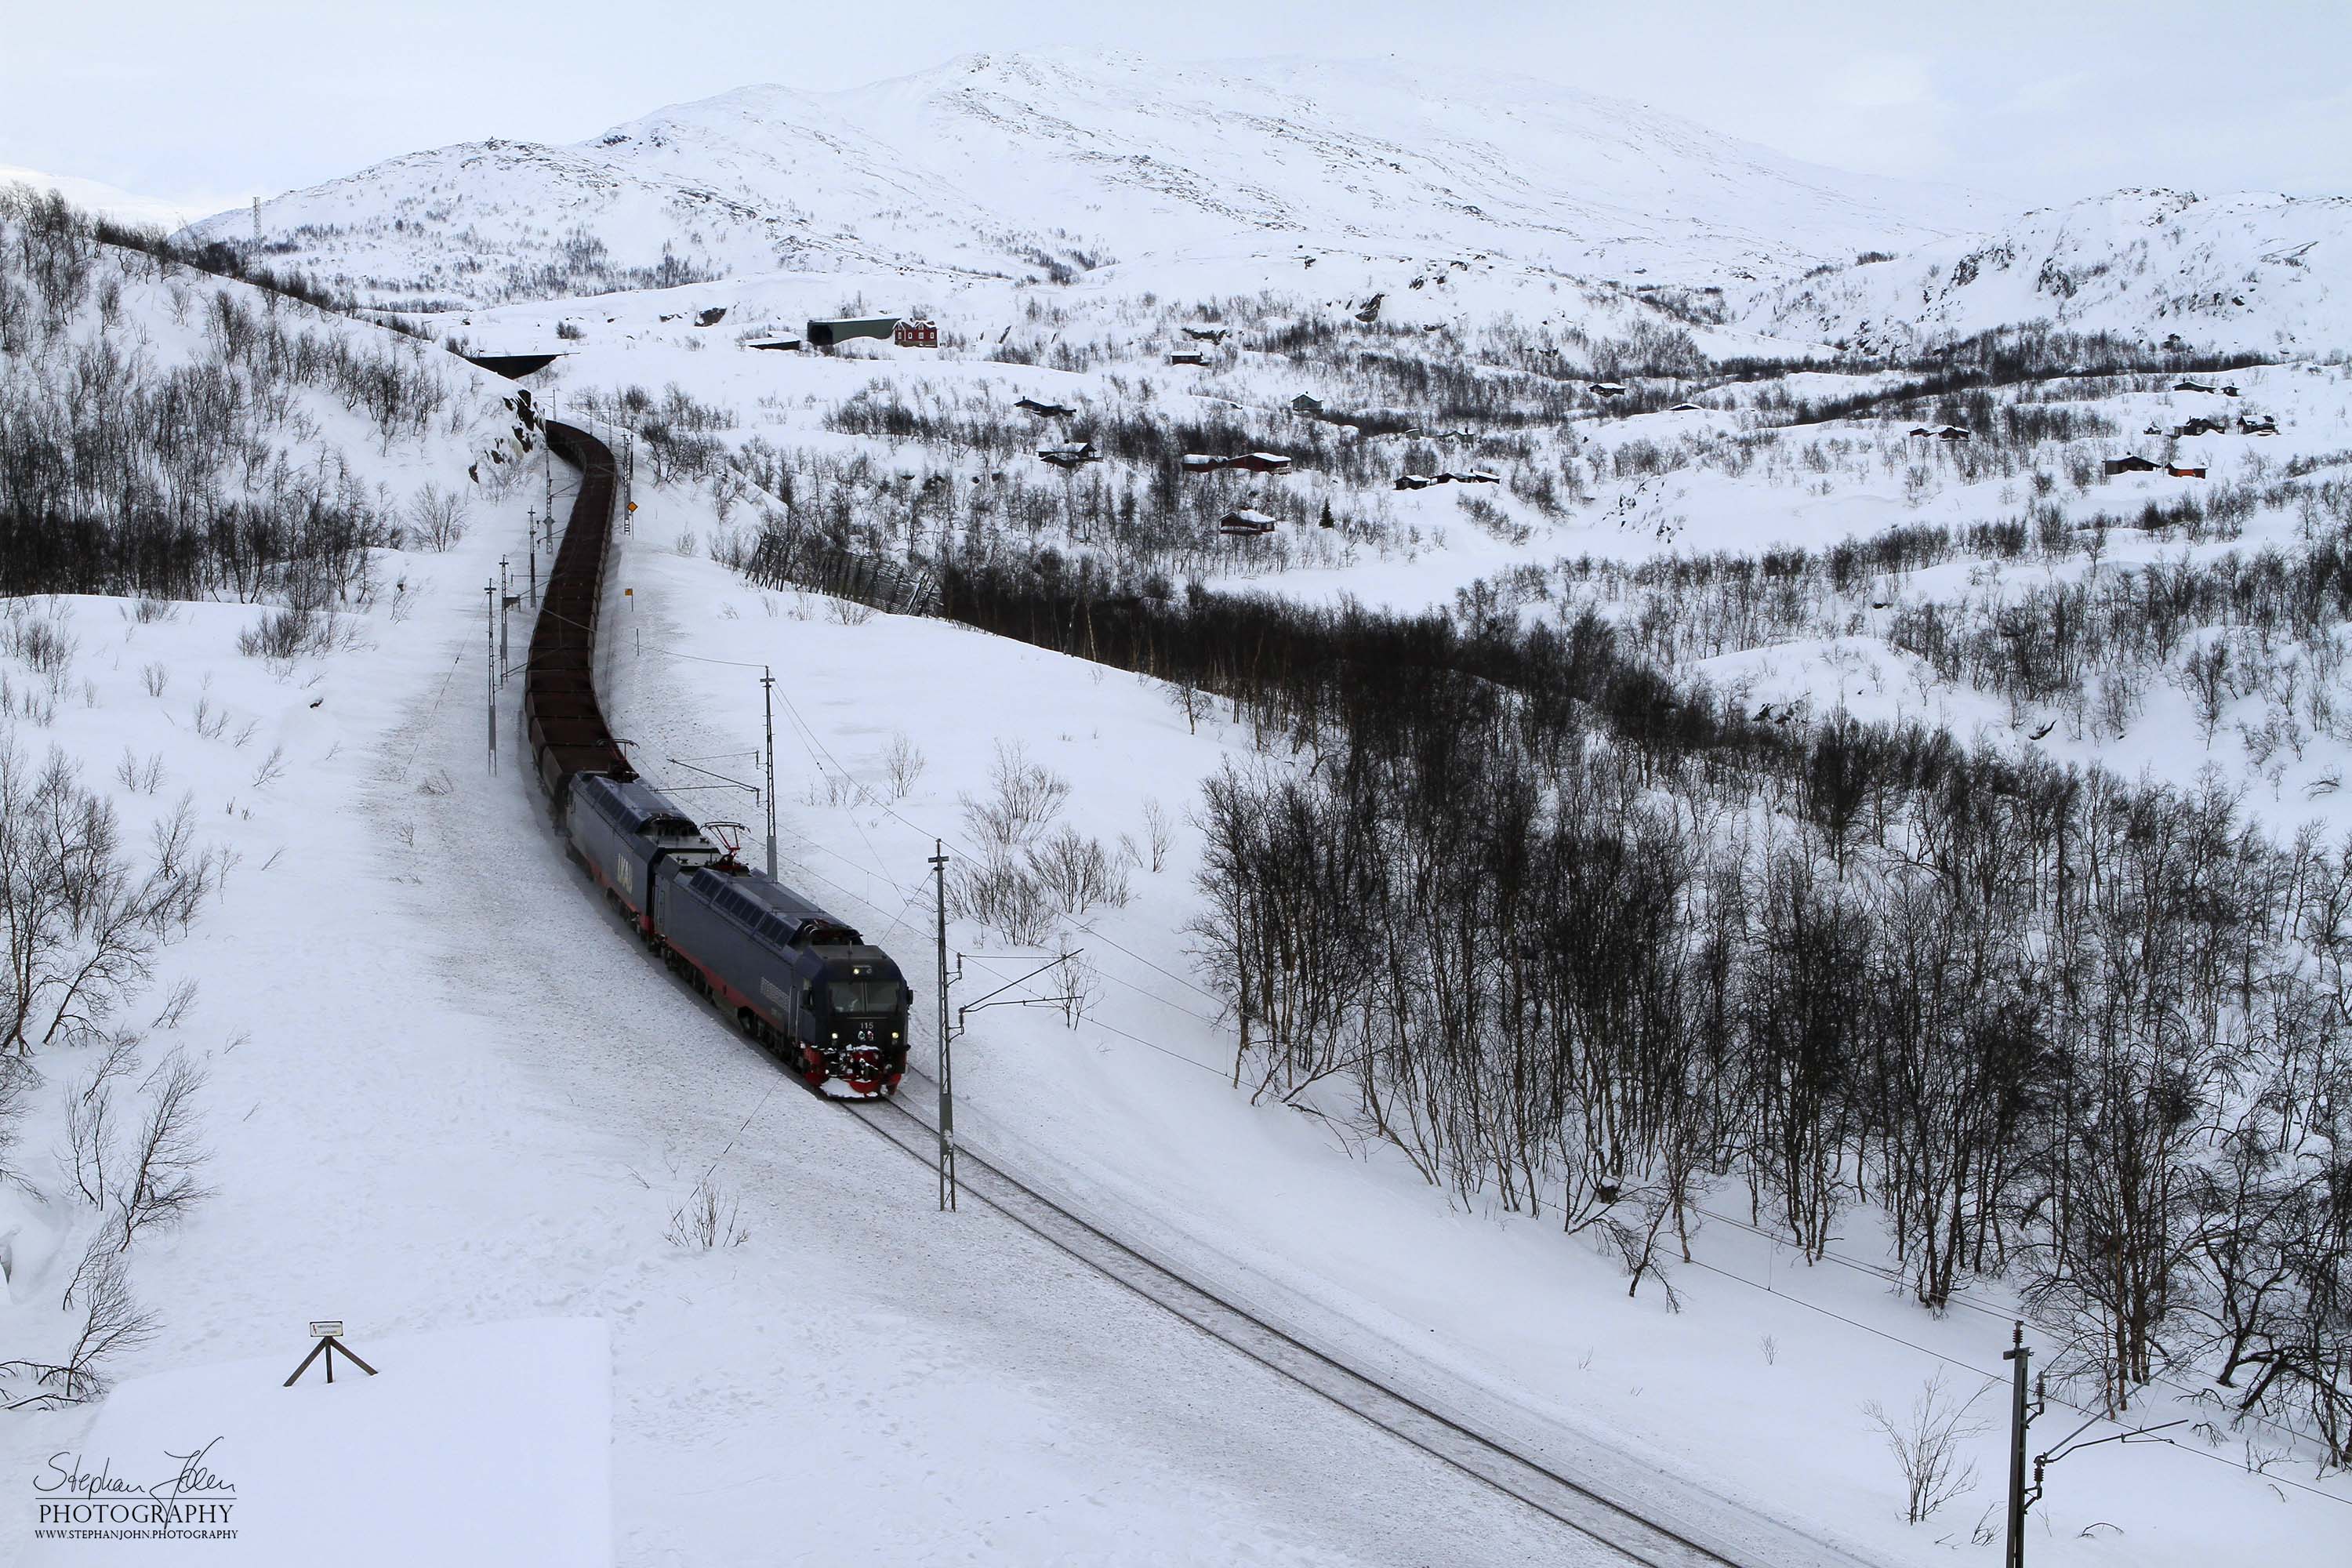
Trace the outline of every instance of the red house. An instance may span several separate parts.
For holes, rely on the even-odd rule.
[[[903,320],[895,326],[893,341],[897,346],[902,347],[936,349],[938,345],[938,329],[934,322],[922,320]]]

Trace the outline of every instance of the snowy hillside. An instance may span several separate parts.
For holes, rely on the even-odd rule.
[[[2177,341],[2197,348],[2286,354],[2341,349],[2352,336],[2352,198],[2301,199],[2257,192],[2216,197],[2159,190],[2120,192],[2027,215],[1995,231],[1925,245],[1887,260],[1844,266],[1766,292],[1748,314],[1749,326],[1780,335],[1838,342],[1864,353],[1895,353],[2000,328],[2043,323],[2074,332],[2110,332],[2153,345]]]
[[[1250,237],[1313,248],[1486,250],[1570,274],[1678,282],[1780,277],[1874,247],[1916,245],[1984,223],[1988,211],[1966,193],[1811,167],[1638,106],[1506,76],[1449,78],[1381,63],[1260,62],[1171,68],[1121,55],[967,56],[925,72],[847,91],[761,85],[656,112],[568,149],[496,141],[420,153],[263,205],[265,241],[377,300],[434,298],[471,304],[559,292],[540,271],[594,269],[685,268],[692,276],[877,263],[992,275],[1044,271]],[[205,237],[247,239],[250,220],[233,212],[199,226]]]
[[[118,222],[176,230],[220,206],[219,201],[175,200],[129,191],[98,181],[72,175],[60,175],[0,163],[0,187],[19,184],[39,191],[55,191],[79,208],[103,216]]]
[[[533,507],[569,502],[570,476],[517,447],[511,387],[419,343],[0,214],[12,518],[32,493],[109,503],[42,518],[117,595],[19,595],[0,615],[0,830],[12,964],[0,1000],[27,1004],[28,1054],[0,1053],[0,1468],[19,1479],[0,1509],[0,1562],[176,1562],[170,1545],[38,1537],[37,1477],[86,1503],[165,1477],[192,1447],[235,1494],[234,1539],[192,1549],[223,1563],[414,1561],[546,1564],[876,1561],[1367,1563],[1590,1560],[1576,1537],[1493,1507],[1484,1489],[1217,1346],[980,1207],[942,1220],[924,1171],[836,1107],[804,1094],[623,941],[551,837],[519,736],[520,676],[499,692],[500,768],[484,769],[484,587],[508,556],[523,584]],[[341,595],[299,616],[317,583],[279,557],[278,500],[310,525],[362,528]],[[381,1376],[278,1386],[310,1346],[303,1323],[333,1312]],[[420,428],[301,379],[417,363],[395,415],[436,402]],[[737,1243],[703,1249],[667,1238],[701,1175],[728,1191]],[[94,544],[149,515],[215,522],[195,545],[108,556]],[[55,904],[26,911],[62,856],[80,907],[103,904],[104,963]],[[336,483],[306,490],[271,449],[288,437]],[[111,504],[162,458],[169,506]],[[187,572],[185,601],[140,595],[153,573]],[[109,416],[76,444],[76,389]],[[97,457],[73,483],[41,488],[65,456]],[[16,534],[0,562],[50,570]],[[126,442],[114,414],[142,415],[149,442]],[[298,622],[316,634],[282,646],[261,635]],[[35,809],[58,832],[28,846]]]
[[[979,56],[863,89],[750,86],[559,148],[491,140],[386,163],[194,232],[390,317],[394,331],[202,272],[159,241],[109,247],[47,203],[0,204],[0,908],[34,910],[77,854],[165,911],[87,995],[63,981],[103,922],[50,915],[0,1073],[0,1465],[71,1449],[141,1464],[213,1406],[259,1563],[286,1563],[407,1485],[495,1508],[453,1470],[494,1442],[548,1449],[537,1489],[571,1531],[503,1544],[501,1562],[1416,1564],[1618,1562],[1596,1541],[968,1189],[942,1214],[922,1137],[951,1019],[963,1157],[1270,1327],[1746,1568],[1987,1568],[2000,1560],[2012,1323],[2048,1382],[2031,1450],[2065,1450],[2031,1521],[2037,1568],[2333,1563],[2352,1505],[2352,310],[2337,284],[2352,201],[2127,192],[2009,221],[1964,194],[1818,170],[1647,110],[1510,78],[1287,60],[1187,66],[1062,52]],[[611,442],[625,497],[604,564],[594,696],[641,776],[887,954],[914,991],[900,1100],[853,1108],[803,1091],[757,1027],[649,954],[552,824],[520,710],[553,531],[589,487],[540,437],[549,418]],[[278,1397],[309,1317],[333,1311],[384,1374]],[[888,313],[933,330],[807,347],[810,317]],[[556,356],[510,383],[456,356]],[[433,1551],[386,1528],[378,1560]]]

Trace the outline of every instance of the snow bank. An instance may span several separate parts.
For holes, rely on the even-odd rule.
[[[281,1385],[310,1345],[289,1337],[285,1355],[159,1373],[122,1383],[80,1444],[49,1457],[22,1491],[32,1517],[28,1563],[152,1565],[184,1561],[308,1568],[325,1562],[347,1568],[436,1563],[579,1568],[611,1562],[611,1352],[604,1322],[565,1318],[508,1322],[352,1343],[378,1373],[369,1377],[340,1360],[332,1384],[316,1362],[291,1389]],[[142,1522],[177,1518],[176,1539],[154,1540]]]

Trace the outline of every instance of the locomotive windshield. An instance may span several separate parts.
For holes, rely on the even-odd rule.
[[[877,978],[844,981],[836,980],[830,983],[829,994],[832,1011],[836,1016],[876,1016],[894,1012],[900,1003],[900,988],[897,981]]]

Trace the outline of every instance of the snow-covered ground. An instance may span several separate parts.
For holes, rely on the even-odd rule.
[[[205,216],[241,205],[251,198],[230,194],[205,194],[167,197],[126,190],[106,183],[73,175],[57,175],[13,165],[0,164],[0,186],[21,184],[43,191],[55,191],[76,206],[121,222],[176,231]]]
[[[1670,663],[1765,711],[1816,721],[1841,710],[2183,785],[2217,776],[2279,836],[2352,825],[2340,787],[2347,721],[2321,716],[2343,673],[2316,647],[2279,655],[2200,721],[2188,656],[2256,628],[2209,625],[2088,718],[1948,679],[1902,642],[1905,613],[1933,606],[1994,622],[2052,588],[2294,550],[2314,538],[2352,449],[2334,280],[2342,204],[2116,197],[1940,240],[1991,221],[1965,198],[1812,171],[1610,105],[1459,92],[1424,102],[1379,69],[1202,68],[1140,83],[1131,61],[957,61],[936,72],[835,97],[756,88],[625,125],[570,150],[505,142],[423,153],[282,201],[292,257],[476,353],[563,352],[530,381],[542,408],[677,389],[724,452],[772,459],[763,491],[718,460],[719,482],[654,482],[610,572],[604,691],[643,771],[704,817],[759,818],[760,668],[773,669],[783,875],[894,953],[916,988],[916,1038],[928,1042],[933,841],[968,855],[963,800],[1014,753],[1070,786],[1062,820],[1126,867],[1131,895],[1020,948],[964,921],[953,1005],[1017,980],[958,1044],[959,1123],[970,1144],[1039,1189],[1432,1405],[1671,1519],[1770,1521],[1759,1568],[1804,1562],[1803,1537],[1870,1562],[1991,1562],[2004,1468],[2005,1365],[2013,1301],[1997,1280],[1938,1317],[1889,1277],[1877,1214],[1852,1209],[1826,1262],[1807,1266],[1748,1225],[1736,1183],[1705,1199],[1693,1260],[1627,1294],[1622,1268],[1585,1242],[1426,1184],[1395,1151],[1234,1087],[1232,1027],[1192,959],[1199,784],[1228,761],[1294,765],[1144,679],[946,624],[756,587],[708,557],[763,516],[823,517],[886,553],[951,544],[1108,553],[1093,503],[1147,502],[1172,455],[1125,456],[1072,479],[1031,449],[1066,428],[1013,399],[1065,403],[1106,426],[1218,430],[1321,454],[1291,474],[1166,478],[1209,534],[1219,506],[1249,500],[1292,508],[1265,541],[1210,540],[1172,570],[1192,578],[1328,603],[1344,596],[1402,611],[1504,593],[1514,614],[1547,617],[1591,602],[1628,634],[1683,606],[1636,575],[1717,552],[1814,556],[1888,531],[1998,525],[2059,546],[1955,546],[1931,565],[1872,574],[1797,615],[1685,628]],[[107,1370],[125,1380],[96,1408],[0,1414],[0,1471],[30,1481],[59,1453],[136,1475],[218,1412],[215,1469],[238,1483],[235,1544],[191,1545],[211,1562],[1549,1563],[1610,1559],[1160,1311],[985,1207],[936,1212],[931,1175],[858,1120],[803,1091],[667,973],[599,907],[551,835],[520,741],[520,679],[486,696],[483,584],[571,489],[524,457],[504,384],[450,361],[446,419],[380,446],[349,408],[311,395],[280,434],[333,455],[386,515],[433,482],[473,498],[472,527],[448,552],[376,553],[386,592],[346,612],[338,646],[266,662],[236,650],[261,605],[60,599],[13,606],[72,643],[64,676],[5,666],[28,760],[55,746],[121,812],[133,846],[185,791],[200,839],[235,857],[223,895],[167,950],[127,1022],[198,1063],[206,1194],[186,1223],[131,1248],[131,1289],[160,1318]],[[2352,1486],[2314,1482],[2314,1449],[2159,1383],[2126,1418],[2167,1438],[2094,1447],[2053,1470],[2031,1547],[2035,1563],[2103,1567],[2341,1557]],[[1909,434],[1926,416],[1796,418],[1917,374],[1838,360],[1826,342],[1917,342],[2042,317],[2158,342],[2168,330],[2274,361],[2197,378],[2235,393],[2171,390],[2171,376],[2051,377],[1990,389],[1973,445]],[[97,1224],[55,1129],[103,1048],[42,1056],[0,1226],[0,1354],[50,1358],[75,1326],[58,1309]],[[1902,1482],[1865,1404],[1899,1410],[1942,1375],[1983,1428],[1967,1441],[1980,1484],[1924,1525],[1904,1524]],[[117,303],[142,354],[192,361],[209,341],[205,296],[236,285],[131,286]],[[832,355],[765,353],[744,342],[841,311],[930,315],[938,352],[862,342]],[[553,300],[473,287],[484,266],[555,262],[642,283],[667,246],[709,280]],[[481,1498],[378,1525],[388,1491],[443,1479],[492,1444],[531,1453],[511,1509]],[[1479,430],[1343,434],[1290,405],[1303,392],[1335,412],[1475,403]],[[330,1316],[384,1377],[280,1391],[313,1319]],[[929,435],[852,433],[843,409],[863,396],[931,419]],[[698,1187],[717,1191],[722,1246],[682,1245],[674,1234]],[[1501,482],[1394,489],[1409,467],[1492,469]],[[2171,433],[2195,416],[2268,416],[2278,434]],[[30,1540],[28,1485],[0,1501],[0,1541]],[[2105,475],[2126,454],[2207,471]],[[2155,515],[2185,496],[2211,499],[2221,521]],[[1523,179],[1512,150],[1540,134],[1559,146]],[[2074,423],[2014,437],[1989,427],[2012,415]],[[400,1440],[462,1423],[457,1453]],[[2054,1405],[2035,1436],[2053,1442],[2084,1417]],[[822,147],[810,124],[837,110],[848,128]],[[498,766],[486,766],[485,705],[497,712]]]
[[[1580,1474],[1593,1474],[1704,1518],[1723,1505],[1757,1511],[1888,1563],[1930,1563],[1969,1540],[2005,1463],[2005,1431],[1996,1420],[1969,1447],[1987,1484],[1927,1528],[1903,1524],[1898,1478],[1861,1405],[1902,1405],[1939,1369],[1990,1418],[2005,1415],[2009,1303],[1990,1292],[1937,1320],[1919,1311],[1877,1268],[1883,1250],[1864,1213],[1820,1268],[1745,1228],[1745,1194],[1718,1191],[1691,1266],[1674,1269],[1683,1310],[1670,1312],[1654,1285],[1630,1300],[1614,1259],[1527,1218],[1462,1211],[1391,1152],[1232,1089],[1232,1036],[1184,960],[1194,836],[1183,831],[1160,873],[1139,871],[1128,907],[1097,911],[1058,938],[1099,972],[1096,998],[1075,1027],[1052,1005],[978,1013],[955,1049],[959,1131],[978,1148],[1268,1312]],[[881,616],[849,625],[822,597],[766,594],[649,541],[625,548],[620,570],[645,634],[620,643],[611,689],[650,777],[688,786],[701,781],[658,758],[751,753],[761,721],[757,672],[703,660],[772,666],[791,706],[778,714],[784,872],[892,950],[928,1004],[930,841],[962,842],[957,794],[976,789],[997,746],[1013,743],[1072,782],[1068,816],[1086,834],[1143,837],[1146,800],[1180,801],[1247,740],[1211,721],[1197,735],[1155,685],[929,621]],[[2036,1562],[2202,1563],[2251,1551],[2284,1561],[2321,1560],[2341,1533],[2341,1502],[2273,1490],[2242,1468],[2237,1444],[2109,1447],[2055,1477],[2036,1527]],[[951,1005],[1035,966],[974,927],[955,923],[950,949],[969,956]],[[895,732],[913,737],[929,761],[912,790],[894,802],[883,753]],[[1024,994],[1057,994],[1055,970]],[[2085,1528],[2123,1517],[2126,1534]]]
[[[62,710],[52,737],[100,780],[123,745],[167,753],[169,784],[195,786],[207,827],[243,856],[223,900],[172,954],[159,985],[192,975],[203,989],[180,1034],[211,1075],[201,1100],[212,1197],[185,1229],[138,1243],[133,1288],[163,1319],[159,1339],[113,1369],[124,1374],[208,1366],[211,1389],[280,1379],[308,1348],[307,1320],[341,1315],[353,1350],[386,1345],[385,1378],[441,1377],[391,1347],[409,1336],[557,1317],[603,1320],[611,1335],[613,1554],[620,1563],[906,1561],[1329,1563],[1601,1560],[1576,1540],[1496,1504],[1492,1493],[1214,1344],[982,1209],[940,1217],[928,1171],[779,1073],[628,942],[562,858],[514,742],[520,680],[506,690],[501,772],[485,772],[480,574],[523,542],[522,490],[434,568],[413,616],[370,625],[370,642],[282,679],[233,647],[252,608],[185,605],[175,621],[136,626],[101,601],[69,604],[98,702]],[[298,1503],[269,1492],[317,1474],[241,1455],[230,1411],[214,1469],[236,1480],[246,1518],[312,1521],[299,1542],[257,1525],[253,1552],[206,1561],[316,1562],[340,1531],[372,1532],[376,1483]],[[8,1540],[30,1539],[33,1477],[66,1449],[100,1460],[105,1405],[0,1423]],[[51,1321],[69,1261],[38,1247],[72,1218],[63,1205],[19,1207],[7,1325],[17,1344]],[[741,1246],[688,1252],[663,1234],[706,1171],[738,1205]],[[248,747],[185,745],[186,710],[198,692],[259,727]],[[249,783],[264,741],[286,742],[287,772],[265,790]],[[581,1561],[489,1553],[449,1537],[437,1549],[455,1562]],[[144,699],[139,671],[152,660],[175,672],[163,700]],[[155,1435],[142,1420],[123,1426],[123,1471]],[[83,1070],[79,1052],[45,1065],[60,1084]]]
[[[260,226],[307,267],[341,277],[375,299],[436,296],[479,305],[502,295],[514,258],[560,267],[585,258],[573,236],[593,238],[623,268],[674,262],[717,274],[866,266],[980,278],[1136,257],[1178,243],[1239,237],[1388,251],[1426,247],[1488,251],[1594,277],[1681,281],[1734,272],[1775,279],[1897,235],[1921,242],[1981,226],[1994,210],[1969,192],[1811,166],[1643,107],[1501,74],[1446,79],[1382,62],[1242,61],[1178,67],[1111,52],[968,55],[909,76],[844,90],[764,84],[658,110],[565,148],[496,141],[425,151],[263,204]],[[199,226],[208,237],[243,237],[246,217],[232,213]]]
[[[2174,337],[2198,346],[2267,353],[2341,351],[2352,329],[2352,308],[2340,281],[2352,234],[2352,201],[2342,197],[2301,198],[2258,191],[2200,196],[2191,192],[2129,190],[2029,213],[1988,233],[1960,236],[1760,293],[1753,322],[1765,330],[1884,349],[1900,349],[2038,321],[2077,332],[2108,331],[2152,344]]]
[[[521,541],[521,486],[355,647],[282,676],[233,651],[251,608],[201,605],[143,626],[104,601],[67,602],[97,701],[60,710],[54,737],[98,773],[121,748],[164,751],[244,863],[170,968],[204,984],[186,1032],[207,1060],[212,1200],[185,1231],[140,1244],[139,1292],[164,1311],[164,1334],[122,1371],[215,1366],[214,1387],[291,1369],[309,1316],[343,1315],[357,1350],[461,1326],[601,1318],[612,1334],[615,1560],[723,1562],[779,1547],[814,1561],[1574,1562],[1585,1547],[1187,1330],[984,1210],[939,1216],[928,1172],[789,1081],[636,949],[561,858],[513,747],[519,682],[504,695],[502,772],[483,769],[479,600],[472,580]],[[1900,1524],[1898,1481],[1858,1406],[1900,1403],[1940,1365],[1967,1388],[2000,1370],[2001,1302],[1932,1321],[1864,1268],[1811,1268],[1738,1227],[1738,1196],[1718,1194],[1674,1315],[1653,1285],[1630,1300],[1612,1265],[1537,1223],[1455,1210],[1395,1160],[1229,1088],[1229,1040],[1183,955],[1190,837],[1180,830],[1166,867],[1073,942],[1101,973],[1097,997],[1075,1030],[1054,1010],[990,1010],[959,1049],[962,1124],[973,1144],[1360,1362],[1560,1462],[1772,1514],[1890,1562],[1931,1562],[1974,1524],[1985,1490],[1933,1532]],[[754,673],[664,654],[771,664],[785,678],[786,868],[907,963],[927,1011],[924,858],[1003,741],[1071,778],[1070,817],[1089,833],[1141,835],[1147,796],[1180,811],[1195,781],[1239,744],[1134,679],[928,621],[836,615],[823,599],[765,595],[638,531],[617,558],[609,690],[653,775],[694,782],[659,760],[757,750]],[[2070,1467],[2043,1506],[2037,1561],[2202,1563],[2247,1552],[2321,1562],[2341,1536],[2332,1504],[2244,1473],[2235,1450],[2112,1446]],[[110,1430],[74,1413],[10,1418],[5,1462],[25,1477],[67,1448],[96,1454]],[[683,1252],[661,1234],[706,1170],[740,1206],[741,1247]],[[181,711],[197,692],[260,726],[251,745],[189,749]],[[57,1272],[19,1236],[12,1321],[51,1309]],[[930,758],[911,792],[888,806],[880,751],[904,731]],[[966,996],[1026,965],[961,928]],[[239,1507],[267,1519],[278,1467],[257,1463]],[[260,742],[288,744],[285,776],[250,785]],[[840,770],[874,793],[852,806],[821,805]],[[174,671],[163,699],[143,698],[146,662]],[[1874,1262],[1871,1238],[1850,1234],[1838,1253]],[[665,494],[651,508],[674,522],[694,501]],[[2123,1514],[2129,1535],[2082,1530]]]
[[[185,1368],[132,1380],[114,1394],[71,1452],[49,1457],[36,1478],[31,1563],[139,1564],[184,1550],[232,1562],[315,1563],[329,1547],[339,1563],[394,1565],[431,1557],[467,1561],[601,1563],[611,1558],[611,1361],[605,1323],[593,1320],[519,1321],[382,1339],[331,1384],[326,1346],[316,1362],[277,1357]],[[160,1535],[100,1536],[121,1521]],[[299,1389],[283,1385],[299,1369]]]

